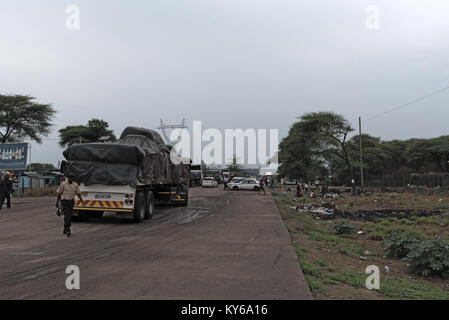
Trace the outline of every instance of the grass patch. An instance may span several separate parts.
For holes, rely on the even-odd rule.
[[[448,238],[449,214],[445,213],[435,216],[407,216],[404,212],[410,209],[415,210],[412,206],[418,204],[423,208],[434,209],[426,205],[435,199],[403,201],[404,194],[394,194],[392,199],[388,196],[377,195],[376,201],[368,197],[355,197],[341,198],[346,202],[355,202],[353,208],[358,209],[363,209],[364,201],[369,207],[381,204],[383,209],[387,208],[395,210],[394,216],[379,219],[375,222],[345,219],[358,230],[362,230],[363,234],[338,234],[334,228],[342,219],[327,221],[315,218],[315,214],[304,212],[299,212],[290,208],[309,202],[319,203],[323,200],[311,199],[292,199],[291,195],[278,195],[274,197],[279,208],[284,222],[291,235],[298,258],[306,280],[314,296],[319,299],[338,298],[342,299],[346,298],[377,299],[381,297],[388,299],[449,299],[449,291],[436,279],[427,279],[423,277],[412,277],[409,270],[400,259],[386,257],[385,249],[380,241],[387,239],[389,233],[393,230],[398,230],[423,241],[431,238],[440,233],[442,238]],[[368,275],[364,273],[364,268],[371,264],[379,266],[381,270],[380,290],[368,290],[365,286],[365,282]],[[387,265],[395,271],[387,274],[383,271],[383,265]],[[394,200],[394,206],[404,207],[403,209],[389,206],[393,203],[390,199]],[[447,203],[440,203],[439,207],[449,207]],[[370,261],[364,261],[365,255]],[[341,291],[337,285],[342,285]],[[338,203],[339,199],[334,202]]]

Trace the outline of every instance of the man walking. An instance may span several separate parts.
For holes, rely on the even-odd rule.
[[[13,191],[13,184],[10,180],[8,175],[5,175],[2,181],[0,181],[0,209],[2,209],[5,200],[6,198],[7,205],[7,209],[11,209],[11,194]]]
[[[73,212],[73,208],[75,203],[74,200],[76,195],[84,204],[84,201],[80,193],[79,185],[74,181],[74,176],[69,174],[67,181],[62,182],[57,191],[57,198],[56,207],[59,208],[61,201],[63,216],[64,214],[64,225],[63,234],[66,234],[68,238],[71,234],[71,221]]]

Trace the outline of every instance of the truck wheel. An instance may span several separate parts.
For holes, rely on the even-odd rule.
[[[154,210],[154,203],[155,201],[154,196],[152,191],[147,191],[145,195],[146,203],[146,208],[145,215],[144,219],[146,220],[148,219],[152,219]]]
[[[134,222],[139,223],[141,223],[144,218],[145,218],[146,207],[145,196],[143,192],[137,192],[135,198],[135,205],[134,209],[133,218]]]

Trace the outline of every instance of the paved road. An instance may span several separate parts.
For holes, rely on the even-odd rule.
[[[68,238],[62,235],[62,219],[55,216],[54,198],[27,199],[15,204],[11,210],[0,210],[0,299],[310,299],[311,295],[305,282],[290,241],[289,236],[270,195],[260,196],[253,192],[225,192],[220,189],[192,188],[189,207],[157,206],[154,218],[141,224],[135,224],[112,215],[87,222],[75,222],[72,228],[72,237]],[[67,265],[76,265],[80,268],[81,290],[67,290],[65,286]]]

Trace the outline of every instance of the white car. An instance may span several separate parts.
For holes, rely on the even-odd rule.
[[[216,188],[218,185],[218,184],[214,177],[204,177],[202,181],[202,186],[203,188],[208,187]]]
[[[257,191],[260,189],[259,185],[259,181],[258,181],[255,179],[242,179],[244,180],[239,180],[236,182],[232,182],[228,183],[228,188],[231,190],[236,190],[234,191],[243,190],[252,190]]]

